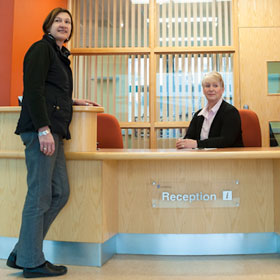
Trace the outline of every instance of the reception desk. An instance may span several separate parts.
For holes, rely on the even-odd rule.
[[[67,147],[66,155],[71,191],[69,202],[56,219],[47,236],[44,247],[47,258],[57,263],[100,266],[115,254],[203,255],[208,254],[244,254],[275,253],[279,252],[280,212],[280,148],[246,148],[195,150],[116,150],[74,151],[85,147],[77,145],[75,149]],[[0,146],[0,174],[1,178],[0,191],[0,257],[6,258],[15,242],[19,232],[22,209],[26,192],[26,171],[22,143],[18,150]],[[5,123],[1,118],[5,114],[0,111],[1,128]]]

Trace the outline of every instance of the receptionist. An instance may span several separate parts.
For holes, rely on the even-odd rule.
[[[176,141],[176,149],[193,148],[215,148],[238,147],[243,147],[240,115],[238,111],[235,107],[223,100],[222,96],[224,92],[224,82],[220,73],[216,72],[210,72],[204,76],[202,82],[203,92],[207,100],[207,106],[195,113],[186,134],[184,138]]]

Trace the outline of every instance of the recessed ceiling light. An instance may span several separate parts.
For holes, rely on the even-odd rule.
[[[132,4],[149,4],[149,0],[131,0]]]

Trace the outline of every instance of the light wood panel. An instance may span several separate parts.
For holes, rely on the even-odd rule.
[[[162,46],[164,47],[154,47],[154,53],[161,54],[181,54],[194,53],[198,54],[205,53],[235,53],[235,47],[231,46],[219,46],[195,47],[171,47],[173,48]],[[135,54],[147,55],[151,52],[150,48],[146,47],[138,47],[130,48],[125,47],[121,48],[83,48],[76,48],[71,50],[71,55],[106,55],[123,54],[121,55],[128,54]]]
[[[118,233],[118,198],[117,200],[118,194],[118,176],[117,161],[104,161],[102,167],[102,195],[103,227],[102,240],[104,242],[109,239],[113,236]]]
[[[69,160],[67,164],[68,173],[70,185],[70,197],[68,202],[52,225],[46,239],[62,241],[103,243],[117,233],[118,229],[118,200],[116,199],[118,190],[117,183],[117,171],[116,162],[111,161],[104,163],[104,170],[102,161],[75,161]],[[27,189],[26,180],[26,169],[24,159],[0,159],[0,175],[1,179],[0,188],[0,219],[1,223],[0,232],[0,236],[18,237],[21,221],[22,210],[25,199]]]
[[[102,162],[96,161],[68,161],[67,165],[70,184],[70,197],[68,202],[52,225],[46,239],[63,241],[98,242],[103,242],[103,218],[102,199]],[[0,159],[0,175],[1,179],[0,186],[0,219],[1,223],[0,232],[0,236],[18,237],[21,221],[21,216],[27,190],[26,179],[26,169],[24,159]]]
[[[24,159],[5,159],[1,158],[0,161],[0,221],[0,236],[17,237],[19,233],[21,221],[21,215],[27,188],[26,187],[26,170],[25,163]]]
[[[24,150],[24,146],[19,136],[14,133],[16,128],[17,123],[19,118],[19,107],[1,107],[0,110],[0,142],[0,150],[3,151],[22,151]]]
[[[205,161],[123,161],[119,163],[119,231],[123,233],[190,233],[265,232],[274,232],[274,210],[271,202],[273,198],[273,164],[271,160],[235,160]],[[189,186],[185,189],[185,193],[198,192],[194,187],[200,186],[199,191],[211,193],[213,186],[218,185],[222,182],[226,185],[230,182],[235,182],[236,179],[240,182],[239,190],[240,194],[240,207],[233,208],[171,209],[152,208],[152,198],[154,194],[156,186],[151,185],[153,181],[162,185],[168,185],[172,187],[163,190],[177,193],[182,185]]]
[[[238,23],[239,27],[271,27],[280,26],[280,19],[279,15],[280,11],[280,1],[276,0],[238,0]]]
[[[280,96],[268,96],[267,89],[267,61],[280,61],[280,54],[279,50],[280,40],[280,28],[240,28],[239,32],[240,68],[240,81],[241,103],[241,107],[246,104],[248,104],[250,109],[256,112],[260,120],[262,135],[262,142],[263,146],[269,146],[269,127],[268,122],[272,120],[280,120]]]
[[[232,31],[233,43],[236,48],[236,52],[235,52],[233,64],[234,66],[234,94],[235,106],[240,109],[240,101],[239,74],[240,61],[239,58],[239,42],[238,23],[238,1],[234,1],[231,5],[232,9],[232,15],[230,15],[232,19],[233,30]]]
[[[274,180],[274,216],[275,232],[280,233],[280,160],[274,160],[273,170]]]
[[[63,241],[82,242],[103,242],[103,223],[102,194],[102,161],[81,161],[67,161],[67,167],[70,185],[70,197],[68,202],[52,225],[46,239]]]

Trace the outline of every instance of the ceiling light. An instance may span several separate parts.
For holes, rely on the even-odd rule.
[[[175,3],[210,3],[214,2],[214,0],[171,0]],[[232,0],[230,0],[216,0],[216,2],[228,2]]]
[[[149,0],[131,0],[132,4],[149,4]]]
[[[156,0],[157,5],[158,4],[161,4],[170,3],[170,0]]]

